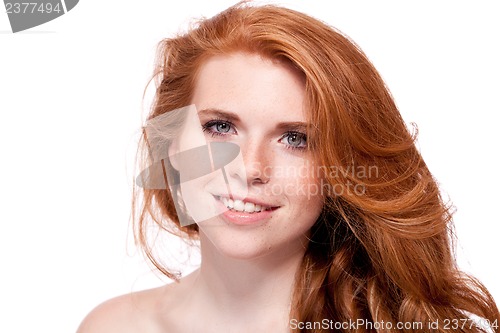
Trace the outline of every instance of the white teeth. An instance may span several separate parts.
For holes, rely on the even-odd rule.
[[[239,200],[234,200],[234,204],[233,209],[237,211],[244,211],[245,205],[243,201]]]
[[[246,202],[244,207],[245,211],[251,213],[255,211],[255,204],[248,202]]]
[[[234,206],[234,201],[230,199],[222,197],[222,201],[225,206],[230,209],[232,209]]]
[[[233,200],[229,198],[221,197],[220,198],[224,205],[228,208],[236,211],[252,213],[255,212],[259,212],[265,210],[267,207],[256,204],[249,202],[245,202],[241,200]]]

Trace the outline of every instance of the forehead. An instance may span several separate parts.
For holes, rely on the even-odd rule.
[[[287,63],[268,59],[256,54],[240,53],[210,57],[202,64],[198,73],[192,100],[198,110],[209,108],[215,108],[235,112],[252,114],[257,116],[264,112],[268,117],[277,116],[282,116],[292,117],[294,121],[305,121],[304,104],[305,86],[302,74]]]

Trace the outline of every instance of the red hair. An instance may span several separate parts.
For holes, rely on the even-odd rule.
[[[185,34],[162,41],[159,47],[157,72],[158,84],[155,101],[149,119],[190,104],[198,69],[209,56],[241,51],[259,54],[265,57],[288,62],[304,74],[308,117],[312,127],[308,134],[308,142],[315,151],[316,163],[322,167],[326,188],[343,190],[328,195],[321,216],[312,228],[311,239],[296,277],[290,318],[303,322],[320,322],[325,319],[341,322],[363,319],[369,322],[422,322],[424,332],[428,322],[467,319],[471,313],[498,324],[500,314],[492,297],[481,283],[458,269],[452,247],[452,224],[450,208],[443,202],[436,182],[415,146],[415,137],[407,128],[383,80],[362,51],[346,36],[325,24],[302,13],[275,6],[253,6],[239,4],[209,19],[202,20]],[[171,193],[167,190],[143,189],[143,197],[135,223],[136,239],[154,265],[168,277],[176,277],[161,264],[148,240],[147,227],[149,222],[189,239],[197,238],[198,229],[196,224],[180,227]],[[456,332],[479,332],[483,329],[468,326],[452,330]],[[336,172],[334,176],[328,174],[332,165],[337,170],[366,170],[361,172]],[[376,332],[374,327],[357,328],[356,332]],[[329,329],[317,328],[300,332],[329,332]],[[421,328],[403,330],[407,332],[422,332]],[[376,175],[366,175],[367,170],[376,170]],[[450,331],[441,326],[436,332]],[[347,191],[355,187],[363,191]],[[393,328],[385,331],[404,331]]]

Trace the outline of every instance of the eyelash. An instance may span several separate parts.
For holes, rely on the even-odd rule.
[[[234,128],[234,124],[228,120],[220,119],[215,119],[209,121],[202,126],[202,129],[204,133],[208,133],[209,134],[213,137],[220,136],[225,136],[229,134],[219,132],[212,129],[211,128],[215,126],[223,124],[228,125],[229,125],[230,129]]]
[[[223,119],[214,119],[205,123],[202,127],[203,133],[207,133],[213,137],[223,137],[230,134],[226,133],[223,133],[213,129],[214,126],[223,125],[229,125],[228,133],[232,130],[234,131],[234,125],[231,121]],[[280,143],[285,139],[290,136],[295,135],[304,140],[305,142],[305,146],[298,147],[290,145],[291,144],[283,143],[286,149],[297,151],[305,150],[307,147],[307,138],[306,134],[300,132],[294,131],[288,131],[282,135],[279,140]]]

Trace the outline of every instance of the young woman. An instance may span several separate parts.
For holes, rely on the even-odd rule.
[[[177,283],[119,297],[97,307],[82,323],[79,333],[114,331],[131,332],[498,332],[499,311],[484,285],[457,269],[451,246],[451,215],[431,174],[415,146],[415,137],[409,132],[379,74],[359,48],[345,36],[325,24],[299,12],[275,6],[253,6],[241,4],[203,21],[183,35],[161,42],[158,65],[156,98],[143,135],[143,153],[149,158],[139,179],[143,197],[137,201],[136,238],[153,264]],[[154,240],[159,236],[154,230],[173,232],[186,239],[199,240],[202,259],[200,269],[181,279],[167,269],[155,254]]]

